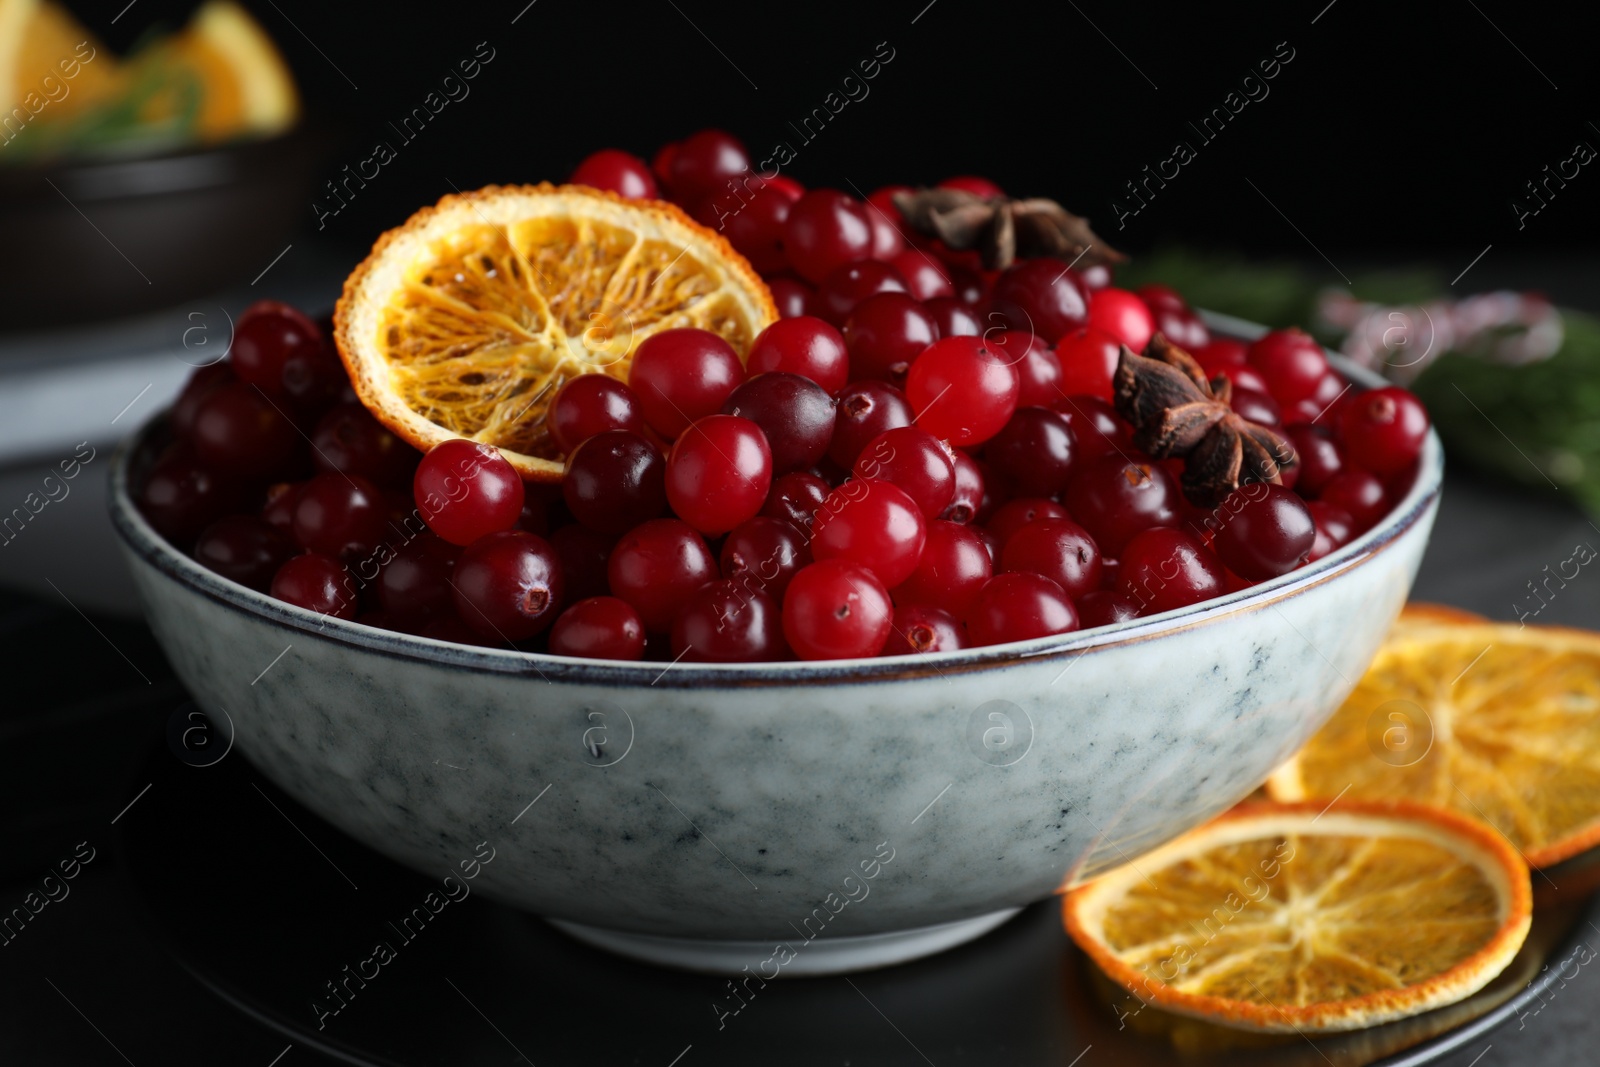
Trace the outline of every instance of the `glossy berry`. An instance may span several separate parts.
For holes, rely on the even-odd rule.
[[[1246,364],[1226,364],[1219,367],[1216,373],[1230,380],[1235,391],[1242,389],[1261,394],[1269,393],[1265,379],[1253,366]]]
[[[666,489],[667,462],[657,447],[641,434],[628,430],[609,430],[585,440],[567,458],[561,484],[564,501],[576,520],[596,532],[616,535],[664,513],[668,503]]]
[[[1307,334],[1296,328],[1268,332],[1249,346],[1248,359],[1264,380],[1269,393],[1281,404],[1288,405],[1313,395],[1329,367],[1320,345]]]
[[[777,371],[757,374],[735,389],[723,406],[722,413],[747,419],[760,427],[770,450],[773,475],[778,475],[813,467],[826,455],[835,427],[835,404],[833,398],[815,381],[796,374]]]
[[[1120,356],[1121,343],[1112,335],[1091,326],[1070,331],[1059,340],[1056,347],[1056,354],[1061,366],[1061,392],[1066,395],[1089,395],[1109,402],[1113,396],[1113,380]]]
[[[994,539],[996,547],[1002,554],[1005,546],[1012,536],[1025,526],[1044,519],[1071,519],[1067,509],[1052,500],[1036,497],[1019,497],[1004,501],[986,521],[985,528]]]
[[[882,480],[851,480],[833,491],[817,514],[812,529],[812,551],[817,560],[844,559],[872,571],[886,587],[894,587],[911,575],[920,557],[925,539],[925,521],[915,501],[897,486]]]
[[[1013,330],[999,330],[986,333],[985,344],[1001,359],[1016,369],[1019,377],[1018,407],[1049,407],[1062,396],[1063,370],[1059,357],[1046,342],[1031,333]]]
[[[814,517],[831,490],[827,482],[811,472],[792,472],[775,478],[760,512],[762,516],[786,521],[809,533]]]
[[[948,608],[959,617],[964,615],[983,585],[993,574],[993,565],[981,533],[977,528],[942,520],[927,523],[923,552],[913,573],[892,590],[897,604]]]
[[[174,401],[170,417],[173,430],[180,437],[187,438],[192,434],[195,418],[201,404],[214,392],[222,386],[239,380],[228,362],[222,361],[197,368],[189,377]]]
[[[1192,354],[1210,343],[1211,337],[1209,330],[1197,314],[1185,306],[1153,305],[1146,299],[1152,317],[1155,330],[1163,334],[1169,341]]]
[[[662,145],[651,158],[650,168],[659,185],[663,187],[670,187],[670,182],[672,165],[678,151],[680,142],[669,142]]]
[[[319,470],[340,472],[363,476],[385,489],[409,487],[421,457],[417,450],[399,438],[380,423],[359,403],[347,402],[335,405],[319,420],[311,436],[311,459]]]
[[[1079,613],[1081,626],[1085,629],[1122,623],[1136,619],[1139,613],[1137,604],[1113,590],[1101,589],[1086,593],[1077,599],[1075,605]]]
[[[755,515],[765,502],[771,484],[773,469],[772,455],[761,428],[751,420],[731,415],[716,414],[697,420],[677,440],[668,456],[666,472],[666,495],[674,512],[701,533],[711,535],[722,534]]]
[[[1012,329],[1029,330],[1053,344],[1071,330],[1088,324],[1089,293],[1074,273],[1061,262],[1049,257],[1018,262],[1003,272],[995,282],[991,294],[994,308]]]
[[[566,381],[552,399],[546,417],[550,435],[562,453],[569,454],[590,437],[608,430],[629,430],[639,434],[645,430],[645,420],[637,397],[627,385],[604,374],[581,374]]]
[[[900,427],[885,432],[862,450],[853,468],[854,477],[863,480],[881,479],[905,491],[925,518],[935,518],[951,503],[955,490],[955,474],[953,457],[949,449],[926,431],[913,427]]]
[[[1384,483],[1370,472],[1353,466],[1348,466],[1324,485],[1318,499],[1347,513],[1352,518],[1356,532],[1367,530],[1383,516],[1388,505]]]
[[[324,472],[307,481],[298,491],[293,516],[293,533],[300,545],[312,552],[349,561],[368,558],[390,533],[388,525],[388,509],[382,491],[375,485],[362,477]]]
[[[562,612],[551,627],[548,645],[551,654],[596,659],[630,661],[642,659],[646,644],[646,632],[637,612],[623,600],[610,596],[594,596],[575,601]]]
[[[906,242],[895,220],[873,206],[869,202],[866,206],[866,216],[872,231],[872,242],[871,259],[890,264],[907,249]]]
[[[1342,412],[1339,426],[1345,450],[1351,462],[1383,478],[1391,477],[1408,469],[1420,455],[1429,427],[1429,418],[1424,408],[1414,395],[1401,388],[1391,386],[1368,391],[1356,396]]]
[[[430,616],[453,609],[454,597],[451,576],[462,549],[430,533],[423,533],[400,547],[380,571],[375,582],[378,600],[384,609],[401,616],[417,617]]]
[[[1340,508],[1322,501],[1312,501],[1306,505],[1315,525],[1315,538],[1307,558],[1308,562],[1318,560],[1348,543],[1355,535],[1354,523],[1349,514]]]
[[[569,182],[609,191],[630,199],[652,199],[658,196],[656,180],[649,167],[643,160],[627,152],[615,149],[602,149],[586,157],[572,173]]]
[[[288,534],[261,518],[245,515],[231,515],[219,519],[204,530],[195,543],[194,559],[215,573],[254,590],[266,592],[279,568],[299,551],[299,547]]]
[[[882,583],[871,571],[843,559],[821,560],[802,569],[792,581],[782,606],[783,631],[790,648],[803,660],[818,660],[874,657],[881,652],[892,630],[893,605]]]
[[[940,336],[934,319],[919,301],[903,292],[884,292],[867,298],[856,307],[844,324],[843,335],[849,354],[851,376],[856,379],[876,379],[902,384],[910,364]]]
[[[679,143],[668,164],[668,185],[675,199],[682,203],[693,203],[706,196],[724,192],[729,181],[737,179],[750,170],[751,162],[743,144],[736,138],[721,130],[708,129],[697,132]]]
[[[1191,352],[1209,376],[1220,374],[1223,367],[1245,365],[1248,361],[1248,347],[1245,343],[1231,338],[1213,337],[1208,343]]]
[[[290,474],[302,459],[303,439],[294,424],[257,387],[241,382],[232,382],[218,387],[200,404],[196,413],[191,435],[197,457],[206,465],[231,477],[246,480],[264,480]]]
[[[1280,406],[1269,394],[1247,388],[1237,387],[1232,392],[1231,407],[1241,416],[1249,421],[1276,428],[1281,422],[1282,414]]]
[[[1102,567],[1099,549],[1086,529],[1071,520],[1046,518],[1034,521],[1020,528],[1006,541],[1002,551],[1002,569],[1007,572],[1038,574],[1055,582],[1071,597],[1076,598],[1100,588]]]
[[[1002,428],[1016,408],[1020,382],[1017,371],[987,349],[979,338],[956,337],[943,339],[928,347],[913,363],[907,375],[906,396],[916,414],[916,425],[960,448],[983,443]]]
[[[938,188],[960,190],[987,199],[1005,196],[1003,191],[994,181],[978,176],[962,175],[944,179],[938,183]]]
[[[991,289],[990,281],[993,275],[987,275],[969,267],[947,264],[946,269],[954,290],[954,296],[962,303],[975,311],[986,303]],[[1004,321],[991,321],[989,325],[1005,326]],[[965,256],[973,253],[958,253]],[[990,315],[991,320],[997,317]]]
[[[1052,407],[1065,418],[1072,429],[1079,462],[1084,463],[1095,457],[1110,454],[1128,455],[1133,451],[1131,427],[1119,416],[1109,402],[1096,396],[1071,395],[1058,397]]]
[[[1151,463],[1134,463],[1114,453],[1084,465],[1073,477],[1063,498],[1071,515],[1086,528],[1104,553],[1121,558],[1125,546],[1140,532],[1151,528],[1172,526],[1177,522],[1180,497],[1175,481],[1162,466]]]
[[[750,375],[779,371],[807,377],[831,395],[844,387],[849,380],[850,362],[845,339],[832,325],[809,315],[781,319],[764,329],[752,344],[748,355],[747,370]]]
[[[842,192],[826,189],[815,189],[808,192],[792,205],[784,230],[784,245],[790,264],[796,273],[813,284],[821,284],[834,269],[843,265],[871,258],[874,247],[874,235],[867,208]]]
[[[293,510],[301,483],[278,483],[269,487],[266,494],[267,499],[260,513],[261,517],[272,525],[292,536]]]
[[[972,306],[954,297],[931,298],[924,302],[924,309],[932,317],[940,338],[963,336],[979,337],[983,334],[984,328]]]
[[[577,523],[568,523],[555,529],[548,537],[560,560],[565,590],[569,599],[574,600],[603,595],[609,592],[608,565],[611,552],[616,539],[614,535],[601,534]]]
[[[1315,537],[1313,519],[1304,502],[1292,491],[1281,486],[1258,482],[1241,486],[1226,498],[1218,511],[1225,517],[1214,539],[1215,551],[1229,570],[1253,582],[1261,581],[1287,573],[1305,562]]]
[[[693,213],[698,221],[722,233],[740,254],[744,256],[755,270],[763,275],[781,272],[787,268],[788,260],[782,245],[784,229],[793,202],[785,193],[774,187],[761,186],[720,192],[702,200]]]
[[[952,456],[955,475],[955,487],[951,502],[939,517],[959,524],[971,523],[985,518],[990,500],[985,469],[964,450],[955,449]]]
[[[780,660],[786,658],[787,646],[783,635],[780,603],[766,592],[742,587],[730,580],[711,581],[692,592],[673,621],[670,638],[673,658],[691,662],[747,662]]]
[[[1064,491],[1072,475],[1077,455],[1076,444],[1070,422],[1063,415],[1044,407],[1019,407],[1002,429],[986,443],[984,457],[1007,491],[1013,495],[1033,497],[1055,497]]]
[[[878,436],[891,429],[912,424],[912,409],[905,396],[900,390],[885,382],[866,380],[851,383],[836,394],[836,422],[828,453],[833,462],[845,469],[850,469],[861,451]]]
[[[466,545],[488,534],[511,529],[518,522],[526,496],[520,476],[496,448],[459,438],[440,443],[422,458],[413,481],[413,495],[422,518],[435,533],[454,544]]]
[[[897,254],[890,262],[904,279],[907,292],[919,302],[937,298],[954,296],[954,288],[944,266],[934,257],[918,249],[908,249]]]
[[[721,576],[739,587],[760,590],[781,601],[794,574],[813,561],[808,537],[801,528],[786,520],[759,515],[736,526],[724,540],[719,557]]]
[[[455,565],[453,579],[457,612],[463,621],[483,637],[515,642],[535,636],[549,627],[560,611],[565,591],[559,556],[547,540],[524,531],[510,530],[482,536],[466,548]]]
[[[1316,497],[1331,479],[1343,469],[1344,457],[1331,431],[1318,425],[1299,424],[1290,426],[1287,432],[1298,458],[1299,478],[1294,488],[1306,497]]]
[[[716,564],[701,535],[686,523],[675,519],[656,519],[642,524],[625,534],[612,550],[607,568],[611,592],[629,603],[639,614],[648,632],[666,634],[678,609],[695,588],[718,577]]]
[[[1142,353],[1155,331],[1155,322],[1149,308],[1137,295],[1127,290],[1111,287],[1095,291],[1090,298],[1088,312],[1088,326],[1108,334],[1137,353]]]
[[[291,558],[282,564],[272,579],[269,594],[278,600],[321,614],[351,621],[356,617],[358,604],[351,578],[343,565],[329,556],[309,552]]]
[[[964,631],[956,616],[949,611],[935,606],[902,604],[896,607],[890,634],[880,655],[895,656],[956,651],[967,646]]]
[[[1069,632],[1078,628],[1079,622],[1075,608],[1061,587],[1049,579],[1030,573],[1003,573],[991,578],[982,588],[966,616],[968,633],[974,645],[982,646],[1027,640]]]
[[[780,318],[784,319],[815,314],[815,290],[798,279],[786,276],[767,278],[767,284],[772,293]]]
[[[880,294],[891,293],[905,294],[906,286],[899,274],[890,264],[874,260],[842,264],[833,269],[818,288],[816,302],[821,318],[841,327],[862,302]]]
[[[305,373],[307,365],[329,360],[328,341],[318,326],[294,307],[275,301],[259,301],[247,307],[235,324],[229,359],[239,379],[262,390],[267,396],[280,403],[291,400],[291,384],[297,375]]]
[[[1141,615],[1146,616],[1184,607],[1221,595],[1224,590],[1224,569],[1217,557],[1198,539],[1185,531],[1168,528],[1152,528],[1137,534],[1121,551],[1118,592],[1139,606]]]
[[[745,377],[744,367],[730,345],[714,333],[694,328],[667,329],[645,339],[635,352],[629,373],[629,382],[648,425],[665,438],[676,438],[692,421],[720,411],[728,396]]]

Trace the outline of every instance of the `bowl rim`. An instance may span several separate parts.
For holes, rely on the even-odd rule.
[[[727,664],[600,660],[459,644],[374,628],[290,605],[213,573],[179,551],[151,528],[132,502],[128,483],[131,458],[166,414],[158,411],[120,446],[112,462],[109,507],[113,526],[126,549],[188,590],[293,633],[402,660],[423,661],[445,668],[618,688],[713,688],[865,683],[969,673],[1134,644],[1212,623],[1225,617],[1274,607],[1373,559],[1421,520],[1440,496],[1444,461],[1442,443],[1430,427],[1414,481],[1405,496],[1373,527],[1347,545],[1292,572],[1198,604],[1127,622],[1016,642],[917,656]],[[1259,338],[1268,328],[1234,317],[1201,310],[1201,317],[1214,332],[1243,340]],[[1351,383],[1374,387],[1389,384],[1378,375],[1331,351],[1329,361]]]

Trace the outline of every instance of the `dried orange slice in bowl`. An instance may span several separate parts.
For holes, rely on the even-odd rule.
[[[1505,839],[1480,822],[1422,804],[1322,803],[1245,805],[1065,896],[1065,929],[1106,975],[1149,1005],[1228,1027],[1281,1032],[1339,1031],[1367,1027],[1453,1003],[1482,988],[1513,959],[1526,937],[1532,916],[1528,868]]]
[[[384,235],[347,281],[337,308],[335,331],[340,352],[362,402],[395,433],[423,451],[456,436],[496,446],[526,479],[552,481],[561,477],[561,456],[545,427],[545,411],[561,383],[583,373],[607,373],[624,381],[637,344],[658,331],[681,327],[704,328],[724,338],[743,357],[757,334],[778,317],[769,290],[746,262],[723,238],[664,202],[629,200],[585,186],[494,186],[445,198]]]
[[[1274,799],[1288,801],[1316,798],[1406,798],[1450,808],[1487,822],[1504,834],[1534,868],[1548,866],[1600,843],[1600,634],[1562,628],[1447,621],[1409,625],[1402,618],[1348,699],[1302,749],[1268,778],[1267,790]]]

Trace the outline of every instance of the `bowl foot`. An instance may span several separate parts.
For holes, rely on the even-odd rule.
[[[1015,916],[1021,908],[1009,908],[958,921],[882,934],[819,938],[809,942],[799,937],[786,942],[794,955],[785,963],[773,963],[778,940],[722,940],[668,937],[611,930],[552,918],[545,921],[579,941],[629,958],[668,967],[720,975],[738,975],[746,968],[764,975],[778,965],[778,977],[800,977],[847,973],[889,966],[932,955],[979,938]]]

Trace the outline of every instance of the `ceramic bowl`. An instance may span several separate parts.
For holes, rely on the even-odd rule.
[[[1430,433],[1414,485],[1386,519],[1350,545],[1288,575],[1205,604],[1113,627],[919,658],[747,665],[614,663],[460,646],[333,620],[274,600],[208,572],[158,537],[130,502],[128,449],[113,472],[113,519],[155,635],[200,706],[231,725],[238,752],[289,795],[354,838],[417,870],[465,880],[485,895],[548,919],[580,939],[638,958],[701,970],[797,975],[879,966],[938,950],[975,936],[1063,886],[1139,856],[1238,801],[1323,723],[1353,687],[1406,598],[1437,510],[1443,452]]]

